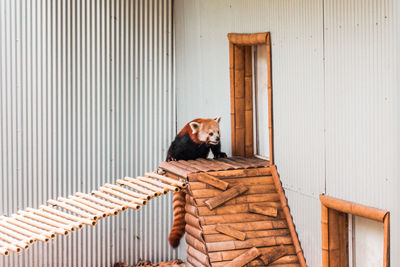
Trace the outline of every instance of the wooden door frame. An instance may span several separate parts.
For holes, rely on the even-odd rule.
[[[342,262],[341,258],[333,255],[345,255],[346,246],[341,246],[340,243],[347,240],[348,237],[343,235],[348,235],[347,228],[343,230],[343,227],[347,227],[341,221],[340,215],[345,214],[351,214],[373,220],[384,224],[384,238],[383,261],[383,267],[390,267],[390,212],[342,200],[324,195],[320,195],[321,207],[321,219],[322,241],[322,267],[341,266],[348,266],[348,262]]]
[[[254,155],[253,146],[254,146],[253,133],[253,112],[252,89],[252,68],[248,66],[251,61],[251,46],[265,44],[267,45],[268,82],[267,80],[268,90],[268,112],[269,148],[270,153],[269,160],[270,164],[274,165],[273,129],[272,96],[272,76],[271,49],[270,32],[247,34],[232,33],[228,33],[229,47],[230,90],[231,100],[231,128],[232,150],[232,155],[237,156],[244,156],[249,157]],[[250,55],[249,51],[250,46]]]

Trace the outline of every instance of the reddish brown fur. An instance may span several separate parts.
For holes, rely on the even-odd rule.
[[[179,244],[181,239],[185,232],[185,194],[185,193],[181,191],[179,192],[175,192],[173,195],[173,202],[174,218],[173,225],[171,231],[169,235],[169,242],[172,247],[176,248]]]
[[[197,134],[193,134],[193,132],[190,126],[190,123],[187,123],[181,130],[178,134],[178,136],[182,136],[187,133],[193,141],[197,143],[201,143],[201,142],[198,138]],[[203,119],[195,119],[190,122],[196,122],[200,123],[205,120]]]
[[[213,153],[215,158],[226,157],[226,154],[220,151],[221,145],[219,141],[219,124],[220,118],[215,119],[197,119],[193,120],[184,126],[182,130],[180,131],[168,150],[167,161],[174,160],[185,160],[201,158],[207,158],[210,149]],[[179,245],[181,239],[185,232],[185,192],[179,192],[174,194],[173,199],[174,221],[169,237],[169,242],[171,246],[175,248]],[[195,122],[199,124],[196,129],[196,133],[194,133],[190,123]],[[213,133],[211,138],[210,132]]]

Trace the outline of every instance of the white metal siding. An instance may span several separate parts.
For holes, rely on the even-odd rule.
[[[37,207],[48,199],[67,195],[77,191],[88,192],[103,184],[125,176],[134,176],[154,169],[165,156],[168,145],[175,133],[175,99],[173,71],[172,0],[116,0],[112,1],[74,0],[0,0],[0,213],[7,215],[27,207]],[[133,263],[139,258],[162,260],[176,256],[167,243],[168,231],[172,223],[171,197],[161,197],[139,211],[130,211],[103,221],[96,227],[88,227],[67,237],[60,237],[49,244],[37,243],[20,255],[0,258],[0,266],[108,266],[117,261]]]
[[[230,152],[229,59],[228,42],[226,36],[227,32],[271,32],[274,117],[275,158],[289,202],[308,265],[317,267],[321,265],[320,208],[318,195],[322,193],[363,204],[389,210],[392,216],[391,249],[391,262],[393,266],[399,265],[400,233],[398,229],[400,211],[399,207],[400,147],[400,99],[398,67],[399,30],[400,22],[398,1],[360,0],[305,0],[256,0],[252,1],[232,0],[219,1],[205,0],[175,0],[177,108],[177,124],[180,128],[191,118],[201,116],[222,116],[223,150]]]

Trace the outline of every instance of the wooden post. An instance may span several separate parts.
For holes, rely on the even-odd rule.
[[[328,227],[329,241],[329,260],[330,266],[342,266],[340,263],[340,245],[338,231],[339,233],[339,227],[338,223],[339,221],[338,217],[339,215],[337,211],[330,209],[328,211],[329,229]]]
[[[322,243],[322,267],[329,267],[329,233],[328,226],[329,228],[328,213],[328,209],[325,205],[321,205],[321,223]]]
[[[383,266],[385,267],[389,267],[390,265],[390,213],[388,212],[385,217],[384,220],[384,245],[383,262]]]
[[[244,64],[245,64],[244,47],[242,46],[235,46],[234,50],[235,54],[235,72],[234,70],[235,76],[234,82],[235,92],[235,135],[235,149],[236,151],[235,156],[245,156],[245,99]]]
[[[252,82],[253,77],[252,62],[252,46],[244,46],[245,52],[245,64],[244,69],[245,75],[244,79],[245,79],[245,157],[251,157],[254,155],[253,132],[253,92],[252,94],[253,89]]]
[[[230,96],[231,104],[230,102],[231,108],[231,137],[232,151],[232,155],[236,155],[236,139],[235,110],[235,47],[234,45],[231,41],[229,44],[229,60],[230,82]]]
[[[270,156],[269,160],[271,165],[274,165],[274,157],[273,136],[273,111],[272,90],[272,69],[271,52],[271,48],[270,33],[268,33],[267,36],[267,55],[268,75],[268,102],[269,116],[268,120],[269,136],[269,146]]]

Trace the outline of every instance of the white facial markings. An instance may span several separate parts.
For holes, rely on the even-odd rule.
[[[205,119],[200,122],[191,122],[190,124],[193,134],[197,134],[197,138],[202,142],[214,145],[217,145],[220,141],[220,130],[219,125],[220,117],[213,119]]]

